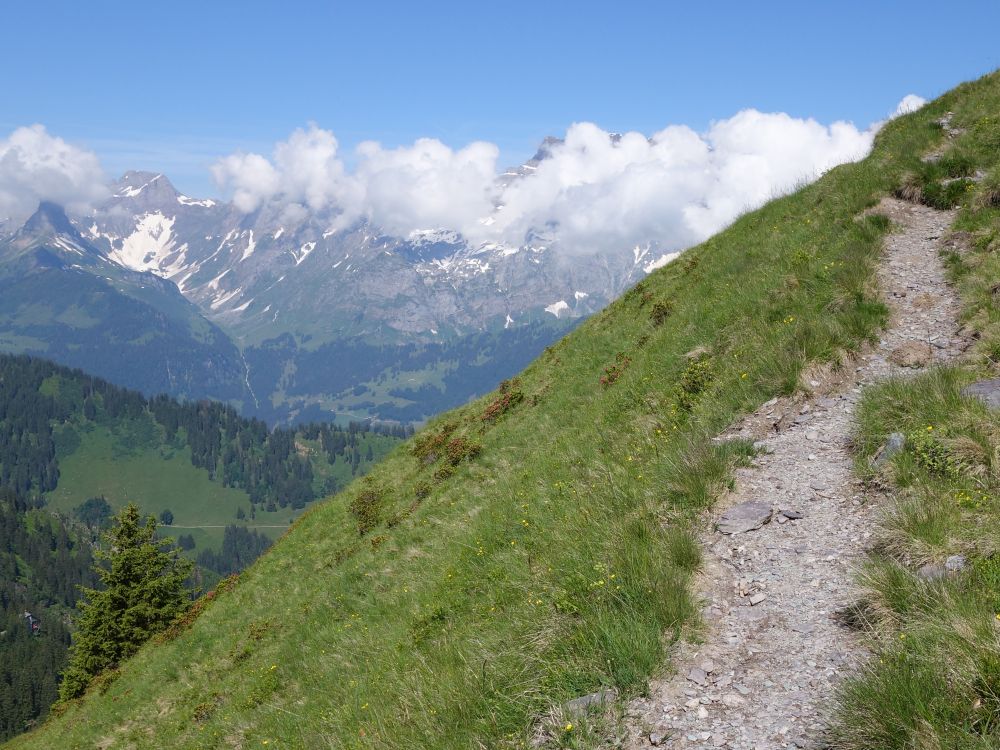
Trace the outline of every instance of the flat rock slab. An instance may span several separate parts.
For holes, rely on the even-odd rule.
[[[771,505],[759,502],[745,502],[731,508],[723,514],[716,525],[718,532],[725,534],[737,534],[759,529],[771,520],[773,512]]]
[[[962,389],[962,395],[978,398],[988,406],[995,409],[1000,409],[1000,378],[996,378],[978,381]]]

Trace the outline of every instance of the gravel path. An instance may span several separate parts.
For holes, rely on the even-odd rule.
[[[869,544],[877,511],[853,477],[849,438],[854,410],[864,384],[956,357],[968,346],[957,329],[958,302],[946,283],[938,254],[955,214],[887,198],[877,210],[887,214],[901,229],[888,237],[878,280],[894,316],[880,343],[839,373],[820,369],[808,375],[810,395],[771,401],[721,437],[747,436],[760,441],[768,453],[758,456],[753,467],[737,471],[737,489],[717,505],[714,521],[725,523],[735,507],[748,502],[764,505],[757,512],[772,519],[758,529],[726,536],[713,529],[704,532],[705,567],[700,582],[706,626],[702,644],[680,643],[672,661],[677,672],[651,685],[650,698],[634,701],[628,709],[628,748],[732,748],[737,750],[822,747],[834,685],[866,656],[858,635],[837,622],[836,613],[857,599],[851,571]]]

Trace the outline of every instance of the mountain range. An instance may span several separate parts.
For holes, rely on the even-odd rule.
[[[222,399],[271,422],[328,418],[418,421],[484,392],[522,368],[546,347],[642,277],[671,259],[656,243],[595,256],[553,252],[543,234],[530,234],[520,246],[468,242],[453,231],[429,230],[394,238],[365,220],[334,232],[335,212],[291,212],[275,202],[246,214],[230,203],[184,196],[161,174],[129,171],[111,186],[111,196],[89,214],[67,217],[58,207],[45,203],[21,229],[0,234],[0,264],[4,294],[0,304],[0,350],[40,354],[148,393],[164,391],[174,396]],[[546,143],[533,159],[501,179],[519,180],[547,156]]]

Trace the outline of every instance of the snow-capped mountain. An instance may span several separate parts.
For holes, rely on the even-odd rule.
[[[43,209],[31,221],[48,221],[46,248],[60,256],[59,266],[120,287],[133,302],[147,304],[152,289],[201,321],[188,326],[189,332],[202,326],[224,362],[203,354],[215,374],[202,374],[219,395],[270,421],[340,416],[418,420],[488,390],[526,365],[542,349],[645,275],[674,257],[654,243],[604,254],[576,254],[555,248],[544,231],[529,233],[521,244],[471,243],[454,231],[433,228],[396,238],[365,221],[334,231],[336,212],[311,212],[274,202],[246,215],[228,202],[183,196],[162,173],[129,172],[111,186],[111,197],[90,214],[66,220],[59,209]],[[153,357],[143,365],[149,377],[116,380],[146,391],[164,390],[179,395],[203,395],[192,375],[150,374],[155,367],[171,368],[171,346],[193,355],[198,346],[187,340],[161,348],[166,360]],[[506,183],[529,176],[548,155],[555,141],[547,140],[532,160],[500,177]],[[0,220],[0,241],[9,257],[28,234]],[[119,361],[95,343],[94,361]],[[59,361],[87,367],[67,349]],[[54,329],[39,339],[67,337]],[[99,316],[101,328],[118,324]],[[116,379],[106,368],[92,370]]]
[[[620,254],[576,257],[551,252],[544,236],[538,235],[519,247],[489,243],[472,246],[451,230],[426,230],[404,238],[388,236],[366,222],[342,231],[331,231],[334,216],[309,214],[297,218],[281,207],[266,207],[246,216],[227,203],[189,198],[177,192],[165,176],[131,171],[113,186],[113,197],[92,216],[79,218],[80,229],[112,259],[131,269],[152,272],[170,280],[210,318],[250,345],[287,333],[321,342],[358,336],[387,343],[440,340],[443,335],[458,335],[549,318],[588,316],[669,257],[654,247],[624,248]],[[544,158],[545,145],[536,158]]]
[[[32,353],[80,368],[118,383],[152,393],[167,392],[195,398],[210,397],[238,402],[247,400],[246,369],[239,351],[224,332],[203,317],[196,306],[182,296],[174,284],[154,274],[128,269],[81,236],[59,206],[44,202],[22,227],[0,240],[0,347],[5,351]]]

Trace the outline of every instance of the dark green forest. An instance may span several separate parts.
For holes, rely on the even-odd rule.
[[[92,570],[92,548],[87,534],[74,529],[9,488],[0,487],[0,740],[22,731],[46,713],[58,694],[58,677],[65,664],[70,638],[70,615],[79,596],[78,586],[93,586],[96,580]],[[24,615],[30,612],[39,624],[38,632],[33,634]]]
[[[351,464],[354,474],[374,458],[370,451],[361,452],[359,436],[372,432],[402,438],[412,434],[412,428],[397,425],[377,426],[353,423],[346,428],[319,422],[295,428],[270,428],[262,420],[242,418],[233,407],[213,401],[180,402],[163,395],[147,399],[142,394],[115,386],[107,381],[33,357],[0,355],[0,484],[28,496],[42,494],[56,488],[59,478],[56,427],[68,422],[106,424],[155,422],[157,434],[143,438],[190,447],[192,464],[227,486],[245,490],[253,505],[299,508],[336,487],[315,490],[314,463],[296,449],[296,436],[320,441],[329,464],[340,460]],[[60,437],[68,443],[80,438],[72,432],[60,429]]]
[[[298,510],[365,471],[413,428],[352,423],[345,427],[321,423],[271,429],[262,420],[242,418],[231,406],[206,400],[181,402],[167,396],[146,397],[93,376],[32,357],[0,355],[0,739],[17,734],[44,715],[58,695],[59,674],[65,668],[79,586],[99,587],[91,568],[96,541],[115,509],[105,497],[91,497],[63,515],[46,508],[47,495],[60,486],[60,458],[74,454],[101,426],[113,431],[134,457],[139,449],[153,447],[168,455],[189,448],[192,471],[207,472],[210,481],[245,492],[247,502],[224,532],[220,549],[197,549],[191,533],[178,536],[179,547],[198,564],[190,584],[202,588],[247,567],[271,545],[272,537],[238,523],[286,508]],[[40,627],[34,635],[24,615],[29,611]]]

